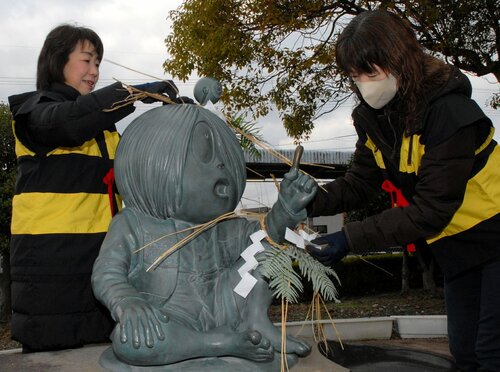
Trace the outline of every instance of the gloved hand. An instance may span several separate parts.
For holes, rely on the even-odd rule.
[[[311,246],[307,246],[306,249],[309,253],[312,256],[324,265],[330,267],[344,258],[350,250],[345,233],[342,230],[337,232],[319,237],[310,242],[317,245],[325,245],[321,250]]]
[[[179,104],[193,104],[195,103],[194,100],[186,96],[181,96],[177,98],[174,101]]]
[[[172,80],[167,81],[161,81],[136,85],[133,85],[134,88],[150,93],[154,93],[161,94],[166,93],[172,101],[177,102],[178,96],[177,98],[178,89]],[[147,97],[141,100],[144,103],[151,103],[159,101],[151,97]]]

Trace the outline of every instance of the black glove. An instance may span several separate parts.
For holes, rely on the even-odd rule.
[[[175,99],[175,101],[176,103],[181,104],[193,104],[195,103],[194,100],[186,96],[181,96]]]
[[[306,247],[309,254],[315,258],[325,266],[332,266],[344,258],[350,250],[345,233],[342,230],[337,232],[319,237],[310,242],[317,245],[325,245],[321,250],[311,246]]]
[[[162,94],[166,93],[171,100],[175,102],[177,101],[178,88],[176,86],[173,81],[170,80],[166,81],[161,81],[155,82],[136,85],[132,86],[135,88],[145,92],[152,93]],[[151,97],[147,97],[141,100],[144,103],[151,103],[159,101]]]

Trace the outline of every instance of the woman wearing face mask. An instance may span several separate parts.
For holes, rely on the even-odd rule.
[[[367,11],[354,18],[339,36],[336,51],[337,64],[351,79],[359,102],[352,115],[358,138],[352,166],[344,176],[326,185],[327,192],[318,191],[317,197],[308,207],[308,216],[331,215],[361,207],[382,189],[392,193],[397,206],[358,222],[347,223],[342,231],[319,238],[314,243],[326,245],[323,250],[310,249],[311,254],[326,265],[332,265],[340,260],[350,251],[380,249],[398,245],[405,246],[416,243],[417,247],[427,245],[444,272],[450,348],[460,369],[467,371],[483,370],[500,371],[500,297],[498,289],[500,278],[500,149],[493,137],[494,129],[491,122],[471,98],[471,83],[460,70],[424,53],[410,27],[393,13],[382,11]]]
[[[113,160],[119,137],[114,124],[134,111],[132,104],[110,112],[104,112],[128,96],[129,92],[118,83],[94,91],[99,75],[99,66],[103,56],[103,45],[98,35],[88,28],[62,25],[53,29],[47,36],[39,56],[37,71],[37,90],[9,97],[10,108],[13,116],[18,166],[11,227],[12,324],[12,338],[22,343],[24,352],[40,351],[76,347],[84,344],[108,341],[110,332],[114,324],[108,311],[93,297],[90,280],[92,268],[114,212],[118,212],[121,202],[113,187]],[[170,82],[157,82],[141,86],[142,90],[158,93],[166,92],[175,100],[177,88]]]

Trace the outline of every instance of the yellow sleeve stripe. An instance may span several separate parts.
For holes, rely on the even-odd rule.
[[[444,237],[453,235],[469,229],[482,222],[500,213],[500,189],[498,186],[500,183],[500,147],[496,146],[484,168],[480,171],[468,182],[463,202],[461,206],[455,214],[447,227],[439,234],[426,240],[429,244]]]
[[[14,133],[15,139],[15,149],[16,157],[25,156],[35,156],[35,153],[26,147],[18,140],[16,135],[15,134],[15,125],[16,125],[14,120],[13,119],[11,123],[12,127],[12,132]]]
[[[111,212],[108,194],[71,193],[65,194],[32,192],[15,195],[13,199],[13,209],[11,229],[12,234],[25,234],[94,233],[107,232],[111,218]]]
[[[120,138],[118,132],[110,132],[106,130],[107,131],[104,131],[105,140],[110,160],[115,158],[115,154]]]
[[[77,147],[60,147],[55,149],[47,154],[46,156],[53,155],[80,154],[90,156],[102,157],[102,154],[97,143],[96,139],[92,139]],[[114,159],[115,151],[119,140],[119,136],[117,132],[112,133],[108,131],[104,131],[105,140],[108,153],[110,159]]]
[[[411,174],[412,173],[418,174],[420,166],[421,160],[425,153],[425,145],[420,144],[420,135],[416,135],[408,136],[410,137],[403,136],[402,141],[400,153],[400,159],[399,170],[402,172]],[[411,159],[411,163],[407,164],[409,159]],[[409,155],[411,150],[411,156]]]
[[[53,150],[47,153],[47,156],[54,155],[79,154],[83,155],[100,157],[102,156],[97,143],[94,139],[92,139],[77,147],[60,147]]]
[[[79,154],[90,156],[103,157],[97,143],[93,138],[80,146],[74,147],[59,147],[47,153],[47,156],[54,155]],[[119,134],[115,132],[104,131],[105,140],[109,156],[110,159],[114,159],[115,153],[119,140]],[[26,156],[35,156],[35,153],[25,146],[16,138],[15,149],[16,155],[17,157]]]
[[[371,139],[372,138],[368,137],[366,143],[365,141],[365,146],[370,149],[373,153],[376,163],[380,169],[386,169],[382,154]]]
[[[476,155],[483,151],[491,142],[494,136],[495,131],[495,127],[491,127],[490,132],[488,136],[481,146],[475,151],[475,155]]]

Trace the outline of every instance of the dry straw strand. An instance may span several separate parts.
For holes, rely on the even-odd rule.
[[[168,249],[164,252],[147,268],[147,272],[155,268],[165,259],[170,255],[182,247],[197,236],[214,226],[219,222],[223,220],[238,217],[234,212],[229,212],[211,220],[204,224],[198,226],[193,232],[182,239],[177,243],[173,246]]]

